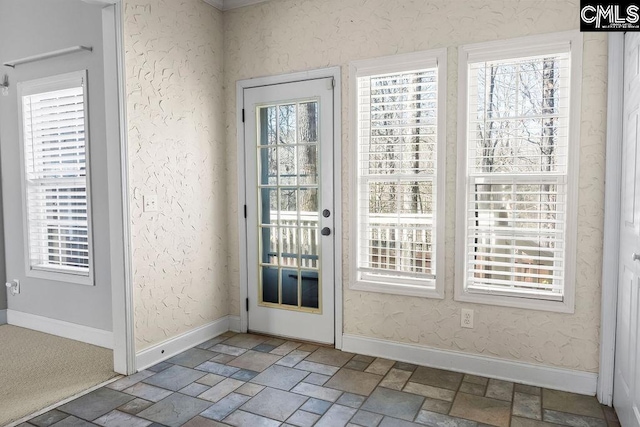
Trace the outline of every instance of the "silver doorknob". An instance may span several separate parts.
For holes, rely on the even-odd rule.
[[[636,253],[633,253],[632,258],[633,261],[640,261],[640,254]]]

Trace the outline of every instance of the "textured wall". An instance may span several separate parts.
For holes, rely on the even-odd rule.
[[[342,146],[343,160],[342,192],[348,195],[349,154],[348,92],[348,61],[442,47],[449,47],[447,124],[446,297],[444,301],[353,291],[348,290],[349,267],[348,248],[350,201],[343,195],[344,261],[344,332],[359,335],[594,372],[598,371],[598,361],[603,213],[606,103],[606,36],[585,33],[580,162],[580,177],[576,301],[576,314],[570,315],[453,302],[454,265],[457,79],[457,45],[579,28],[579,1],[537,0],[431,0],[427,1],[349,0],[274,0],[267,3],[225,12],[225,70],[228,173],[230,304],[232,314],[239,314],[239,280],[237,224],[236,139],[234,83],[240,79],[338,65],[342,66],[343,80]],[[460,310],[463,306],[475,309],[475,330],[460,329]]]
[[[223,38],[222,13],[200,0],[125,0],[125,39],[128,107],[130,188],[132,210],[135,324],[136,346],[137,351],[227,315],[228,309],[226,230],[226,184],[223,102],[222,61]],[[152,213],[142,211],[143,195],[157,193],[159,201],[159,211]]]

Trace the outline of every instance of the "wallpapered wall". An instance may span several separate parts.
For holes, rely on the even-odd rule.
[[[226,137],[227,158],[229,243],[228,248],[231,315],[240,313],[237,220],[235,81],[242,79],[338,65],[342,66],[342,146],[343,160],[342,193],[348,195],[349,150],[348,95],[348,63],[352,60],[444,47],[449,49],[448,57],[446,227],[446,297],[443,301],[354,291],[348,289],[350,262],[346,249],[343,254],[344,288],[344,333],[365,336],[593,372],[598,370],[600,292],[603,216],[607,46],[606,35],[585,33],[581,130],[576,307],[575,315],[459,303],[453,301],[454,266],[457,80],[457,46],[462,44],[574,29],[579,27],[579,2],[550,0],[432,0],[428,1],[348,0],[274,0],[270,2],[226,12],[224,16],[224,73],[227,130]],[[460,329],[460,310],[463,306],[475,309],[475,329]],[[343,247],[348,248],[350,201],[343,195]]]
[[[125,39],[128,109],[130,194],[132,205],[132,230],[136,351],[140,350],[222,317],[228,314],[226,200],[228,172],[225,167],[222,64],[223,34],[222,13],[199,0],[126,0],[125,5]],[[143,195],[158,194],[158,212],[143,212]]]

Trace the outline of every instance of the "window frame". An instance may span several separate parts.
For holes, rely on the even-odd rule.
[[[350,233],[354,238],[349,239],[350,268],[349,279],[349,286],[351,290],[440,299],[445,299],[445,233],[446,165],[447,67],[447,49],[443,48],[404,54],[400,54],[350,62],[349,67],[350,98],[349,102],[350,150],[349,156],[351,165],[349,180],[351,202],[350,207]],[[437,68],[437,87],[436,168],[435,178],[433,182],[436,192],[434,216],[434,245],[436,273],[434,279],[429,279],[430,285],[414,285],[403,283],[403,279],[399,277],[383,282],[361,279],[358,262],[359,206],[358,207],[359,181],[358,158],[359,152],[358,121],[358,77],[372,76],[382,74],[408,72],[427,68]]]
[[[454,301],[476,303],[518,308],[566,313],[575,313],[575,297],[577,234],[578,192],[580,141],[580,127],[583,37],[577,30],[460,46],[458,54],[458,76],[459,80],[458,103],[458,129],[457,174],[456,244],[455,253],[456,259],[454,291]],[[514,295],[506,295],[502,292],[483,292],[476,290],[470,291],[466,289],[468,265],[467,248],[467,219],[469,188],[468,146],[469,70],[470,63],[494,60],[504,60],[548,54],[566,53],[568,51],[570,64],[568,116],[566,214],[565,224],[564,273],[563,299],[559,300],[544,298],[527,298]]]
[[[23,221],[24,255],[25,276],[31,278],[89,286],[95,286],[94,273],[95,269],[94,264],[91,185],[90,148],[89,103],[87,69],[73,72],[20,82],[17,85],[17,92],[20,162],[20,173]],[[34,268],[31,263],[27,190],[24,124],[23,97],[36,94],[77,87],[83,85],[83,94],[85,141],[85,164],[86,186],[88,256],[89,267],[87,272],[65,271],[61,268],[49,267],[45,266]]]

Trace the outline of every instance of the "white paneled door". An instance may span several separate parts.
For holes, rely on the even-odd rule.
[[[334,222],[333,189],[334,181],[333,158],[333,78],[325,78],[244,89],[245,138],[248,304],[248,329],[252,331],[325,343],[334,343]]]
[[[627,33],[625,37],[624,92],[624,111],[622,160],[623,164],[622,177],[619,279],[618,304],[614,390],[614,404],[622,425],[626,427],[640,426],[640,246],[640,173],[638,169],[640,157],[640,33]]]

